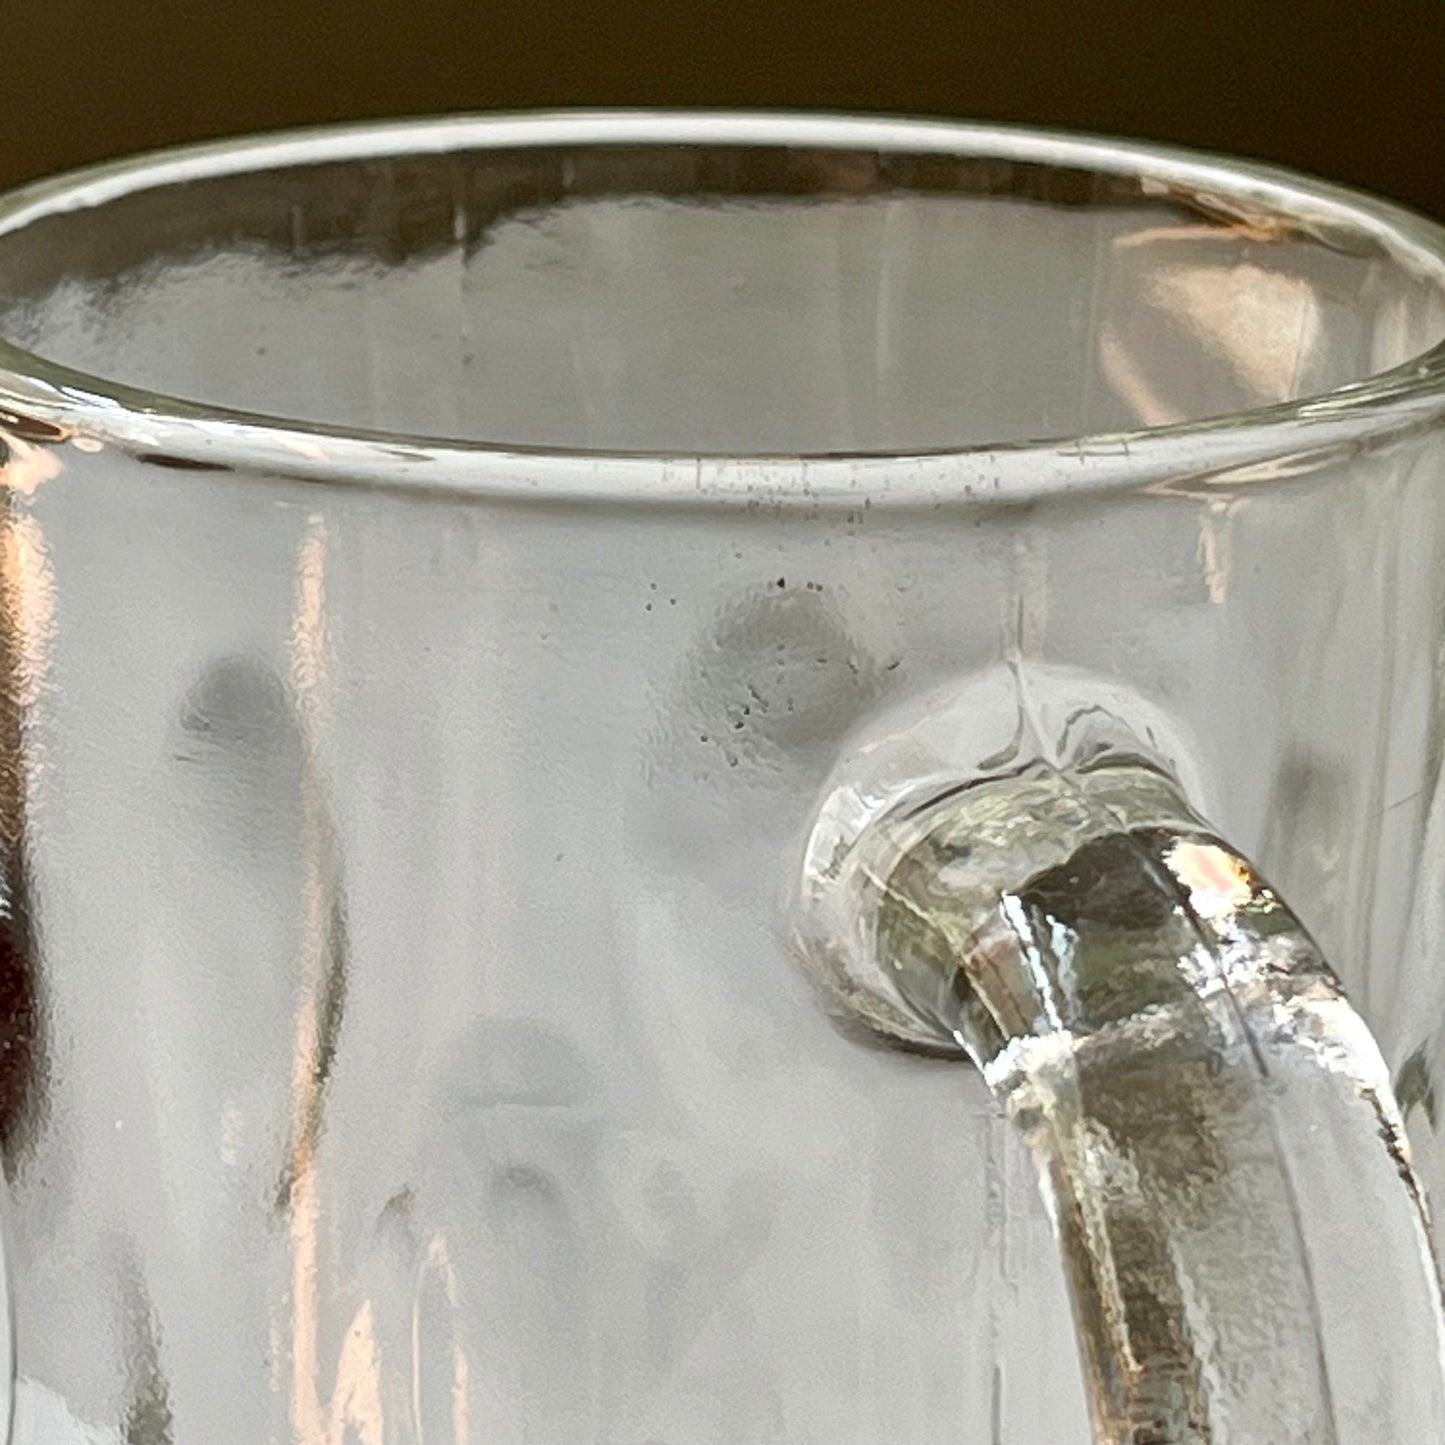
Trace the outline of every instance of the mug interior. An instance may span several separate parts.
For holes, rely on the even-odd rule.
[[[742,455],[921,452],[1130,431],[1204,420],[1334,391],[1411,360],[1445,337],[1441,282],[1361,228],[1311,223],[1260,201],[1228,201],[1158,177],[1050,161],[863,147],[729,142],[488,145],[482,128],[470,145],[423,154],[380,154],[279,163],[257,142],[254,168],[146,175],[97,203],[53,207],[0,234],[0,337],[58,365],[192,403],[342,430],[567,451]]]

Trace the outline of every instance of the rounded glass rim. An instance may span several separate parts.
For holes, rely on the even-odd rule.
[[[203,404],[68,368],[0,339],[0,431],[37,423],[57,440],[74,438],[177,464],[325,481],[494,497],[659,503],[744,501],[749,505],[953,505],[1154,486],[1200,494],[1303,472],[1445,421],[1445,341],[1397,366],[1329,391],[1254,409],[1119,432],[923,450],[752,454],[596,451],[364,430]],[[798,147],[962,156],[1074,168],[1137,179],[1167,195],[1184,190],[1226,213],[1259,214],[1322,229],[1347,228],[1445,290],[1445,228],[1396,203],[1278,166],[1161,144],[1031,126],[846,113],[690,110],[560,110],[351,122],[249,135],[147,152],[46,178],[0,195],[0,237],[34,221],[172,184],[307,165],[531,146],[690,145]]]

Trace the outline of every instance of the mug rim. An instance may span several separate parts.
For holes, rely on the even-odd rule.
[[[1299,476],[1445,422],[1445,338],[1410,360],[1325,392],[1231,413],[1109,433],[925,449],[746,454],[587,450],[370,430],[198,403],[63,366],[0,338],[0,437],[114,447],[165,464],[485,498],[676,504],[947,507],[1141,488],[1211,496],[1270,479]],[[798,147],[962,156],[1092,170],[1186,192],[1246,221],[1252,212],[1314,228],[1347,227],[1445,291],[1445,228],[1396,203],[1278,166],[1174,146],[1035,126],[845,113],[735,110],[553,110],[347,122],[198,142],[103,162],[30,183],[0,196],[0,237],[46,218],[163,186],[288,167],[507,148],[633,144]]]

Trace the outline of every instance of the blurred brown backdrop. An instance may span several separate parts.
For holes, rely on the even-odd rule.
[[[1162,139],[1271,158],[1390,194],[1445,218],[1445,0],[880,0],[383,0],[5,0],[6,104],[0,139],[0,184],[150,145],[336,118],[436,111],[572,105],[740,105],[866,109],[1036,121]]]

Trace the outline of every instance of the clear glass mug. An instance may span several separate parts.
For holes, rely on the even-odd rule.
[[[1423,1441],[1442,1430],[1440,1299],[1423,1200],[1445,1177],[1435,1100],[1442,1045],[1440,687],[1445,235],[1390,206],[1258,166],[1042,132],[886,120],[701,114],[462,119],[330,130],[183,150],[30,187],[0,207],[4,872],[0,1074],[16,1441],[473,1445],[875,1445]]]

